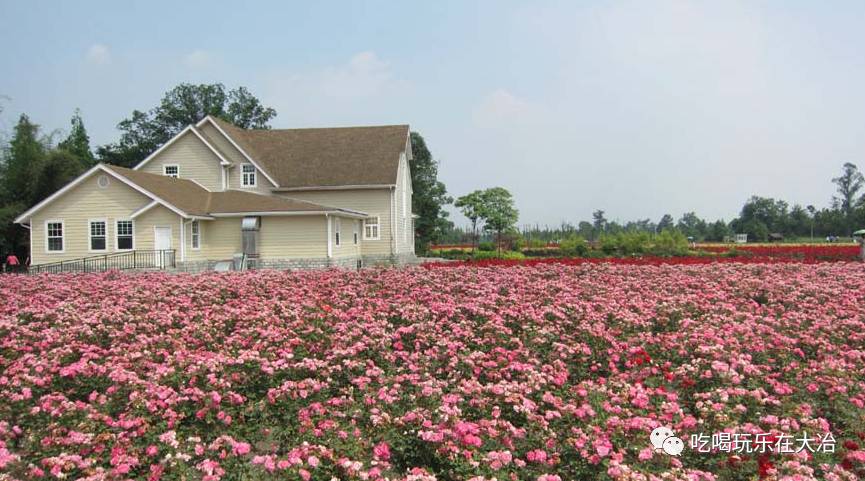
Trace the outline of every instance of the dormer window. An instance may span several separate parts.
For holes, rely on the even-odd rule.
[[[179,165],[175,164],[165,164],[163,168],[164,175],[167,176],[177,178],[179,177]]]
[[[256,170],[254,164],[241,164],[241,187],[255,187],[257,182],[256,175]]]

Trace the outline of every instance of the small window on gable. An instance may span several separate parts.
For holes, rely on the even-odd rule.
[[[179,165],[173,164],[167,164],[163,166],[164,175],[167,176],[177,178],[179,177]]]
[[[256,172],[255,166],[252,164],[241,164],[241,187],[254,187],[257,185]]]

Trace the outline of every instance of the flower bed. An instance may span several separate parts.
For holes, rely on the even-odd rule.
[[[497,480],[652,479],[816,479],[853,480],[863,475],[865,424],[865,280],[860,263],[770,264],[717,263],[697,265],[534,264],[515,267],[467,267],[290,273],[271,271],[197,275],[3,276],[0,280],[0,473],[14,479],[313,479]],[[834,452],[732,454],[686,449],[678,458],[650,449],[649,432],[665,425],[687,442],[691,435],[722,433],[785,435],[831,433],[838,442]]]

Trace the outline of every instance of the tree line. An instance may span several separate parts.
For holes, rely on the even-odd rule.
[[[626,232],[641,232],[656,234],[666,231],[675,230],[697,241],[724,241],[736,234],[747,234],[749,241],[765,242],[773,238],[822,239],[829,237],[848,237],[856,230],[865,228],[865,178],[854,163],[844,163],[840,175],[831,179],[837,190],[828,206],[819,209],[812,205],[790,204],[783,200],[754,195],[745,202],[736,218],[729,221],[723,219],[707,220],[700,217],[694,212],[687,212],[677,219],[667,213],[656,221],[646,218],[621,223],[608,219],[605,210],[594,210],[591,220],[584,220],[576,223],[564,222],[556,226],[526,225],[511,230],[512,235],[520,235],[523,239],[541,242],[556,242],[578,236],[587,240],[594,241],[605,235],[614,235]],[[473,203],[464,201],[457,204],[469,221],[469,226],[444,229],[440,237],[442,243],[471,243],[482,237],[493,238],[492,233],[477,229],[475,217],[467,206]]]

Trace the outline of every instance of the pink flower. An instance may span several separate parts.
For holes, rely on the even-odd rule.
[[[375,458],[385,461],[389,460],[390,456],[390,451],[389,446],[386,442],[382,442],[374,446],[373,451]]]

